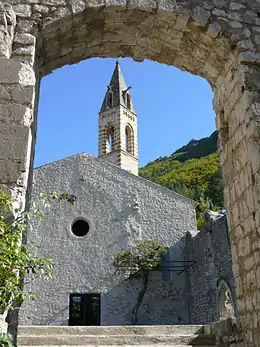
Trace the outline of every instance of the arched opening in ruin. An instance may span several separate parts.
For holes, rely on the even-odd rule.
[[[149,107],[149,116],[144,121],[144,116],[141,110],[140,113],[138,105],[139,104],[135,105],[135,94],[133,96],[132,101],[134,106],[137,106],[137,119],[141,119],[144,127],[149,124],[150,133],[149,135],[151,142],[150,147],[150,151],[153,151],[154,148],[159,147],[160,141],[159,133],[160,129],[158,122],[165,125],[164,129],[170,128],[169,120],[166,116],[174,118],[180,117],[183,121],[181,131],[184,134],[186,130],[185,125],[188,129],[189,124],[185,124],[185,111],[188,104],[193,105],[194,109],[196,107],[196,103],[194,102],[195,96],[189,98],[189,102],[182,106],[184,110],[179,114],[176,111],[176,105],[174,104],[176,99],[176,94],[179,95],[180,100],[180,94],[185,92],[188,93],[189,88],[187,85],[186,89],[184,82],[179,84],[175,83],[172,83],[172,91],[171,86],[165,83],[163,87],[168,89],[161,96],[161,101],[160,98],[158,89],[158,85],[163,85],[157,81],[159,80],[152,80],[151,78],[149,87],[143,87],[147,94],[148,95],[149,105],[147,103],[147,107]],[[125,140],[122,141],[123,148],[122,149],[131,154],[133,154],[134,148],[134,134],[131,125],[127,124],[123,130],[121,135],[125,135]],[[105,143],[105,154],[112,155],[114,139],[115,137],[115,129],[118,130],[113,124],[109,124],[105,129],[105,133],[104,137]],[[162,277],[162,281],[170,281],[170,279],[174,279],[175,277],[171,275],[171,271],[167,265],[171,264],[171,260],[168,260],[165,267],[164,274]],[[206,323],[212,321],[211,315],[206,312],[205,313],[199,322],[197,319],[199,319],[193,315],[192,318],[196,323]],[[213,297],[209,297],[207,292],[200,296],[203,297],[203,301],[205,305],[209,304],[209,312],[210,310],[210,302],[213,302]],[[93,115],[88,113],[91,108],[90,102],[86,101],[88,107],[85,111],[84,117],[89,118],[91,115],[91,118],[98,117],[95,111]],[[191,108],[188,112],[193,115],[193,118],[197,118],[197,124],[198,122],[198,118],[203,121],[202,115],[197,113],[199,112]],[[185,314],[182,315],[178,314],[176,323],[188,323],[188,321]],[[133,87],[131,90],[133,94],[135,92],[135,90],[138,86],[138,79],[140,78],[140,74],[137,73],[137,81],[134,83],[131,79],[130,82]],[[159,113],[158,104],[158,100],[164,106],[168,106],[168,110],[164,114],[163,112]],[[123,75],[128,71],[124,67],[124,60],[122,57],[120,64],[123,74]],[[152,97],[149,92],[149,88],[157,90],[157,97]],[[180,131],[180,127],[178,130],[177,120],[176,118],[175,124],[171,125],[174,127],[173,133]],[[101,86],[102,92],[107,89],[104,88],[107,84],[111,76],[108,76],[107,80],[105,81],[104,85]],[[156,134],[151,133],[152,125],[157,122],[156,130]],[[194,304],[190,309],[193,311],[199,310],[199,305]],[[135,65],[141,66],[148,63],[144,63],[136,62]],[[154,76],[152,68],[154,67],[150,62],[151,67],[150,74]],[[168,74],[171,75],[170,69],[176,70],[172,67],[168,67]],[[115,62],[114,63],[110,69],[109,73],[111,74],[113,70]],[[99,101],[100,105],[104,96],[102,93]],[[180,71],[178,73],[186,76],[188,74]],[[189,74],[189,77],[196,78],[201,81],[202,79],[199,77],[193,77]],[[107,104],[107,100],[111,92],[108,92],[106,99],[106,106]],[[197,278],[197,273],[194,272],[193,277]],[[198,99],[199,93],[195,92],[194,93]],[[200,102],[205,102],[201,96]],[[214,119],[211,114],[207,117]],[[130,79],[124,76],[127,82]],[[139,125],[139,129],[141,132],[142,137],[142,130]],[[85,152],[85,147],[80,150]],[[138,147],[142,150],[142,144]],[[157,64],[157,66],[162,67],[162,65]],[[91,82],[92,87],[95,82]],[[202,83],[198,84],[202,87],[203,85]],[[80,88],[80,89],[84,88],[84,84]],[[156,159],[156,155],[151,159]],[[172,152],[173,148],[168,149]],[[167,71],[164,65],[164,71]],[[182,277],[182,281],[185,276],[185,274]],[[213,304],[211,310],[214,310]],[[164,131],[164,136],[168,136],[165,133]],[[89,60],[89,64],[91,67],[91,63]],[[102,71],[102,67],[98,69]],[[88,141],[86,138],[86,146]],[[181,321],[178,317],[182,317]],[[211,93],[210,96],[206,96],[210,99]],[[197,137],[194,132],[194,137]],[[179,92],[178,88],[182,90]],[[168,94],[175,94],[174,96]],[[87,101],[87,94],[85,98]],[[195,301],[195,294],[194,296],[194,303]],[[89,68],[93,71],[93,68]],[[88,89],[87,85],[85,89]],[[107,116],[104,114],[104,118]],[[192,123],[192,120],[188,122]],[[91,81],[94,79],[90,78]],[[74,121],[76,118],[75,114]],[[172,79],[174,82],[174,77]],[[126,106],[129,108],[129,105]],[[84,94],[86,93],[84,90]],[[136,94],[138,94],[137,90]],[[91,94],[89,97],[91,98]],[[86,71],[87,74],[87,68]],[[96,133],[97,136],[97,130]]]
[[[120,58],[120,65],[126,82],[132,84],[133,111],[137,113],[139,159],[139,168],[161,156],[169,156],[178,148],[189,142],[193,138],[198,139],[210,135],[215,129],[215,115],[212,104],[213,91],[205,79],[180,70],[174,67],[147,60],[143,62],[136,62],[129,58]],[[83,151],[97,156],[97,144],[99,131],[103,131],[103,127],[98,130],[98,114],[107,89],[107,85],[115,67],[115,59],[109,59],[92,58],[73,65],[58,69],[43,78],[41,83],[35,163],[35,167]],[[128,137],[134,150],[134,130],[127,129],[133,136]],[[122,149],[126,148],[125,134],[123,130],[122,139]],[[89,79],[82,77],[89,75]],[[163,87],[158,90],[158,85]],[[103,136],[106,137],[106,129]],[[129,124],[131,128],[131,118]],[[55,135],[59,131],[59,136]]]
[[[225,319],[229,317],[233,317],[235,315],[234,304],[231,291],[229,285],[223,280],[221,280],[218,285],[217,297],[218,307],[218,313],[219,319]]]
[[[126,6],[117,1],[115,6],[88,7],[85,12],[85,6],[63,5],[49,12],[49,17],[33,16],[40,21],[40,33],[38,37],[38,60],[33,69],[34,57],[34,42],[31,49],[16,51],[16,60],[12,58],[3,63],[1,80],[11,84],[17,83],[23,92],[28,87],[27,94],[22,96],[22,103],[26,99],[27,110],[21,110],[23,121],[13,120],[12,126],[4,124],[2,131],[6,134],[3,152],[10,153],[7,157],[3,155],[8,172],[3,171],[2,183],[23,201],[26,194],[29,172],[29,167],[32,162],[30,149],[34,148],[35,126],[31,127],[29,113],[32,117],[34,107],[34,81],[36,77],[46,75],[53,70],[66,64],[71,64],[90,57],[131,57],[138,61],[148,59],[171,65],[206,78],[214,90],[214,106],[217,117],[217,126],[219,133],[219,146],[220,162],[225,185],[225,202],[228,213],[229,230],[231,236],[233,263],[238,285],[237,294],[239,301],[238,309],[240,314],[245,314],[245,326],[251,331],[249,340],[256,343],[258,336],[259,322],[252,324],[250,305],[245,305],[246,299],[251,301],[260,284],[256,280],[256,273],[259,268],[252,255],[259,250],[258,241],[259,219],[259,131],[257,127],[256,117],[259,113],[259,105],[257,101],[257,83],[259,71],[255,69],[258,59],[255,41],[248,42],[246,32],[255,32],[253,27],[248,28],[248,21],[244,21],[240,13],[235,17],[237,21],[229,23],[228,12],[233,15],[233,4],[228,4],[227,11],[217,8],[209,0],[200,7],[195,3],[189,6],[172,3],[150,5],[128,2]],[[28,26],[20,24],[17,29],[23,33],[35,32],[33,18]],[[19,43],[19,38],[15,47],[24,48],[24,42]],[[12,77],[9,70],[14,71],[14,66],[18,76]],[[249,9],[257,9],[253,2]],[[259,29],[256,20],[254,25]],[[12,26],[12,21],[7,25]]]
[[[156,13],[147,9],[140,10],[130,6],[126,12],[114,7],[106,9],[102,7],[92,8],[74,15],[73,24],[68,17],[46,24],[41,32],[40,39],[39,53],[42,58],[39,68],[41,77],[66,64],[72,64],[90,57],[131,57],[135,60],[140,62],[147,59],[174,66],[180,69],[205,78],[209,82],[215,93],[215,100],[214,104],[217,115],[217,127],[219,131],[219,146],[221,159],[223,163],[223,150],[225,143],[227,111],[221,105],[222,94],[218,92],[218,86],[222,84],[227,75],[223,76],[223,69],[231,73],[234,57],[230,43],[227,39],[220,35],[221,29],[219,25],[210,22],[208,17],[204,18],[205,23],[195,18],[190,20],[184,13],[175,13],[158,9]],[[75,25],[73,34],[68,28]],[[58,41],[62,51],[55,45]],[[54,30],[59,25],[59,32]],[[224,181],[226,178],[226,174],[224,169]],[[137,18],[132,23],[131,18]],[[120,27],[120,33],[116,28]],[[131,35],[127,35],[128,29]],[[86,22],[88,27],[86,31]]]
[[[70,18],[66,17],[54,22],[47,23],[41,31],[39,41],[39,53],[42,58],[39,68],[41,76],[46,75],[57,68],[67,64],[72,64],[90,57],[98,56],[103,57],[131,57],[138,62],[148,59],[175,66],[181,69],[206,78],[214,90],[217,92],[217,80],[219,85],[225,76],[222,76],[223,68],[229,69],[233,61],[233,54],[228,40],[219,35],[220,27],[215,24],[211,26],[205,18],[205,23],[191,19],[183,14],[171,13],[159,10],[155,13],[146,9],[138,9],[130,7],[127,12],[115,7],[108,8],[98,7],[74,15],[73,24]],[[220,94],[216,93],[215,110],[221,112],[219,102]],[[69,28],[75,26],[77,34],[72,34]],[[120,32],[112,29],[118,27],[123,23]],[[217,124],[218,128],[222,130],[222,124]],[[133,34],[127,36],[127,29]],[[132,23],[131,18],[137,18]],[[54,30],[59,26],[59,32]],[[57,46],[58,41],[62,51]],[[151,24],[154,19],[156,25]],[[86,31],[86,22],[89,26]],[[168,35],[163,34],[165,29]],[[135,36],[134,45],[132,40]],[[220,150],[222,139],[220,139]]]

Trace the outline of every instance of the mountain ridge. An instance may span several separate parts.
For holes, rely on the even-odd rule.
[[[184,161],[188,159],[199,158],[206,156],[210,155],[209,154],[217,152],[217,139],[218,133],[216,129],[210,136],[199,139],[192,139],[185,145],[181,147],[171,154],[172,155],[160,157],[151,162],[150,162],[143,167],[145,167],[155,162],[161,162],[170,158],[174,159],[175,160]]]
[[[198,202],[197,209],[197,223],[199,228],[204,225],[204,220],[202,214],[205,209],[217,210],[223,208],[223,184],[219,164],[219,160],[217,152],[217,131],[214,131],[210,136],[197,140],[192,139],[185,145],[178,149],[169,156],[158,158],[139,169],[139,175],[145,178],[163,186]]]

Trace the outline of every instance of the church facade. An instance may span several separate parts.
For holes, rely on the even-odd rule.
[[[168,248],[163,272],[152,272],[149,279],[148,288],[138,314],[138,324],[175,324],[206,323],[219,318],[218,309],[219,305],[218,290],[219,283],[228,285],[222,291],[233,296],[233,284],[230,245],[223,238],[225,232],[224,228],[215,233],[217,239],[224,240],[219,248],[220,257],[213,257],[214,244],[210,246],[212,232],[207,233],[207,250],[211,249],[211,254],[204,249],[204,240],[196,230],[195,202],[138,176],[137,117],[130,94],[130,88],[126,86],[118,61],[99,113],[99,158],[84,153],[78,154],[34,169],[32,199],[37,199],[42,192],[50,193],[66,191],[77,196],[74,207],[65,202],[52,202],[43,222],[36,218],[32,219],[32,231],[28,231],[28,242],[34,242],[40,246],[39,253],[54,259],[56,275],[51,281],[45,282],[37,278],[31,282],[27,279],[28,289],[38,293],[35,301],[27,301],[23,303],[19,316],[19,323],[26,325],[129,325],[132,321],[132,308],[136,301],[141,285],[137,279],[127,279],[114,274],[113,262],[116,252],[133,246],[138,242],[145,239],[157,240]],[[216,262],[221,262],[221,251],[230,255],[230,262],[226,261],[226,268],[231,269],[224,274]],[[200,308],[202,313],[207,305],[212,314],[205,316],[198,314]],[[209,259],[216,264],[205,272]],[[199,293],[200,286],[204,291],[202,303]],[[206,287],[211,282],[210,292]]]

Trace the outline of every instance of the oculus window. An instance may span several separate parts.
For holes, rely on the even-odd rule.
[[[81,218],[76,220],[72,223],[71,230],[74,235],[78,237],[82,237],[86,236],[89,231],[90,227],[89,224],[85,219]]]

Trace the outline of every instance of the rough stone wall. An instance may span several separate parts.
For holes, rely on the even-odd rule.
[[[231,65],[228,71],[222,79],[222,86],[215,94],[214,102],[217,115],[217,125],[219,132],[219,145],[220,163],[225,184],[224,194],[225,206],[227,210],[228,223],[232,250],[233,271],[236,282],[236,288],[238,311],[245,333],[245,346],[258,346],[260,342],[260,321],[258,317],[260,311],[259,298],[260,272],[259,263],[259,234],[260,188],[259,171],[260,166],[259,143],[260,136],[259,129],[259,109],[257,82],[259,73],[254,67],[257,61],[254,57],[257,53],[246,52],[240,53],[239,57],[241,64],[237,68]]]
[[[189,275],[191,295],[191,323],[199,323],[204,324],[213,322],[219,319],[218,306],[218,286],[221,280],[224,280],[228,285],[231,291],[236,312],[236,303],[235,282],[232,270],[231,247],[229,242],[226,215],[213,222],[209,223],[201,230],[193,234],[188,234],[186,239],[187,245],[187,255],[189,260],[195,261],[195,263],[189,270]]]
[[[187,273],[178,274],[177,272],[167,272],[166,276],[160,272],[151,272],[148,287],[141,306],[138,317],[138,324],[144,325],[167,324],[190,324],[190,313],[189,300],[190,296]],[[123,325],[128,324],[131,319],[131,310],[135,302],[137,293],[140,288],[140,280],[135,280],[126,281],[115,287],[112,292],[107,292],[102,299],[103,307],[102,324],[110,324],[114,319],[115,313],[118,314],[117,307],[122,308],[119,310],[125,313],[117,317],[117,324]],[[178,260],[183,259],[185,244],[185,238],[182,238],[170,248],[169,259],[174,260]]]
[[[197,322],[203,324],[215,321],[216,319],[216,292],[215,269],[212,246],[209,233],[205,230],[199,232],[192,240],[191,236],[187,236],[187,246],[188,259],[196,262],[189,270],[191,297],[190,303],[191,303],[190,309],[191,315],[191,323]]]
[[[239,320],[233,317],[234,318],[230,318],[209,324],[203,327],[203,332],[209,335],[212,335],[215,339],[215,347],[244,347],[246,342],[245,343],[245,338],[243,332],[243,326]]]
[[[233,273],[232,267],[232,263],[231,246],[229,236],[227,223],[226,216],[219,219],[212,225],[211,238],[214,255],[215,271],[216,271],[217,289],[219,289],[219,285],[222,280],[227,284],[231,292],[234,305],[235,314],[237,311],[236,292],[235,279]],[[216,313],[219,315],[219,312]]]
[[[214,90],[214,106],[217,116],[216,120],[219,133],[219,149],[221,165],[225,183],[225,201],[231,238],[234,273],[237,283],[238,310],[245,333],[247,346],[259,346],[260,315],[260,266],[259,262],[260,194],[260,176],[259,87],[259,43],[260,22],[259,15],[260,5],[258,0],[217,1],[207,0],[203,1],[119,0],[100,1],[94,0],[5,0],[1,2],[0,19],[0,119],[1,123],[0,172],[0,185],[18,197],[19,201],[17,208],[23,209],[32,165],[36,125],[33,120],[37,112],[39,78],[66,64],[71,64],[86,58],[99,56],[104,57],[129,56],[140,62],[146,58],[174,66],[206,78]]]
[[[37,198],[41,192],[66,191],[77,196],[75,207],[65,203],[53,203],[43,222],[36,218],[32,219],[33,231],[28,233],[28,242],[32,241],[41,246],[40,252],[54,259],[56,275],[50,283],[39,280],[30,283],[28,288],[39,293],[36,300],[24,303],[20,316],[20,324],[64,325],[68,324],[68,302],[70,293],[84,293],[95,292],[102,293],[101,323],[110,325],[131,324],[131,310],[141,284],[137,281],[123,281],[112,273],[116,270],[112,267],[115,251],[128,247],[143,239],[154,239],[171,248],[171,255],[173,259],[183,258],[185,244],[183,240],[185,233],[195,228],[195,202],[185,198],[166,189],[127,172],[102,160],[89,155],[81,154],[39,168],[34,170],[33,198]],[[185,300],[187,296],[186,275],[173,277],[167,282],[162,283],[162,274],[154,273],[151,277],[144,303],[140,309],[139,322],[144,324],[161,323],[177,323],[179,315],[184,322],[188,322],[188,308]],[[73,220],[78,217],[84,217],[90,223],[90,230],[86,237],[78,238],[71,233],[70,226]]]

